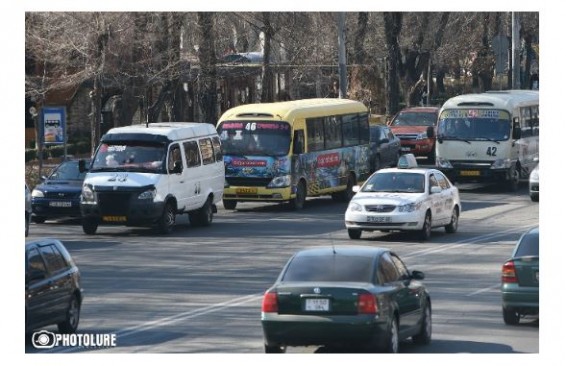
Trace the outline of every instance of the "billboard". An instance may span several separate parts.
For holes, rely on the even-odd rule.
[[[65,129],[66,118],[65,107],[42,107],[41,120],[42,136],[44,144],[65,144],[65,139],[66,127]]]

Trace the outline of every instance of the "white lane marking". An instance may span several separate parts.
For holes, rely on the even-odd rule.
[[[499,284],[498,284],[485,288],[475,291],[466,295],[467,297],[476,295],[493,290],[500,287],[501,285]]]
[[[124,337],[162,326],[175,323],[232,307],[237,306],[256,300],[262,296],[262,293],[248,295],[217,304],[189,311],[175,315],[147,322],[133,327],[122,329],[116,333],[117,338]],[[509,229],[495,233],[486,234],[462,240],[455,243],[443,245],[439,247],[423,250],[404,256],[404,258],[411,258],[423,256],[448,250],[498,237],[514,232],[532,227],[532,225],[518,227]],[[479,293],[486,292],[499,286],[495,285],[488,288],[480,289],[465,296],[472,296]],[[58,352],[70,352],[77,349],[67,348],[69,349],[62,349]]]

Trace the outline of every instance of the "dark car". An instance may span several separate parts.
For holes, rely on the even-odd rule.
[[[504,264],[502,268],[501,282],[502,304],[503,318],[505,323],[513,325],[520,323],[520,318],[529,315],[539,315],[539,228],[536,227],[523,234],[516,245],[510,258]]]
[[[372,157],[370,162],[372,171],[380,170],[383,167],[392,167],[397,165],[401,150],[401,144],[399,138],[394,135],[389,127],[385,125],[370,125],[370,141],[372,152]]]
[[[428,163],[435,164],[435,145],[436,141],[435,130],[439,111],[439,107],[410,107],[402,110],[396,114],[389,124],[393,132],[401,140],[401,149],[402,153],[411,153],[418,157],[426,157]]]
[[[25,274],[25,307],[26,335],[34,330],[51,325],[56,325],[61,333],[75,333],[79,323],[81,305],[83,298],[83,292],[80,273],[71,256],[60,240],[48,238],[31,241],[26,243]]]
[[[25,183],[25,236],[27,237],[29,234],[29,229],[31,218],[32,213],[31,202],[31,193],[28,187],[27,183]]]
[[[331,246],[307,249],[297,252],[287,263],[273,286],[265,292],[262,304],[261,320],[264,334],[265,353],[284,353],[287,346],[320,346],[337,347],[346,346],[361,347],[373,351],[398,352],[400,340],[410,337],[418,344],[428,344],[431,340],[432,329],[430,296],[425,287],[420,281],[424,279],[424,272],[408,270],[402,260],[394,253],[384,248],[357,246]]]
[[[36,223],[43,223],[47,219],[67,217],[80,217],[80,197],[82,189],[82,185],[87,172],[80,173],[78,160],[70,160],[62,163],[53,169],[47,177],[42,177],[42,183],[35,187],[32,193],[32,221]]]

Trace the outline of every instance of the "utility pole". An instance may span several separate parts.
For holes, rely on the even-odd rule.
[[[339,98],[345,98],[347,89],[346,64],[346,59],[345,36],[345,13],[341,11],[338,15],[338,37],[339,59]]]
[[[519,17],[515,15],[515,11],[511,13],[512,21],[512,83],[512,89],[520,89],[520,52],[519,48],[520,42],[520,30]]]

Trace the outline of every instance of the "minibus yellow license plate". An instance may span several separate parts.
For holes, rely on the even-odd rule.
[[[127,221],[126,216],[103,216],[102,219],[103,221],[108,222],[125,222]]]
[[[460,175],[463,176],[480,176],[480,171],[474,170],[462,170],[464,171],[460,171]]]
[[[258,189],[254,187],[255,188],[237,188],[236,190],[236,194],[257,194],[258,190]]]

